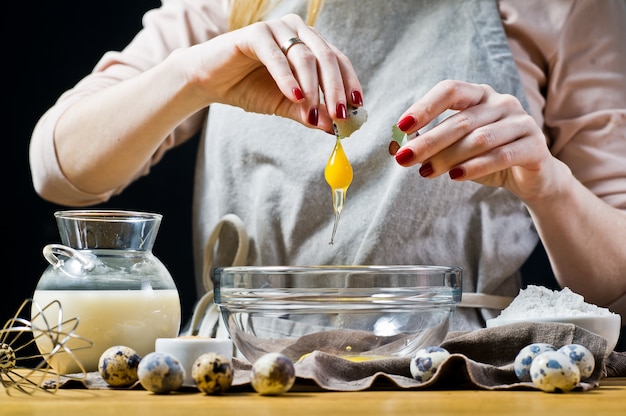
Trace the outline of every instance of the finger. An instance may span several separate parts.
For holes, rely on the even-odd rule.
[[[535,169],[541,159],[542,152],[538,151],[534,139],[530,136],[525,136],[514,141],[502,146],[494,148],[489,151],[465,161],[451,168],[449,172],[451,179],[458,180],[478,180],[500,172],[503,175],[510,174],[512,168],[517,166],[525,168],[530,171]],[[504,179],[500,178],[494,185],[501,186]]]
[[[524,110],[518,100],[511,96],[497,94],[486,102],[455,113],[428,131],[421,134],[414,140],[410,141],[398,151],[399,153],[406,149],[411,152],[410,160],[405,157],[401,164],[408,166],[425,161],[439,155],[439,159],[457,157],[461,155],[468,157],[481,153],[492,147],[500,146],[508,140],[513,140],[530,132],[530,125],[536,124]],[[497,121],[504,121],[495,127],[494,126]]]
[[[297,82],[303,96],[302,105],[302,118],[311,120],[311,111],[317,110],[317,117],[319,117],[319,108],[331,111],[329,118],[346,118],[345,94],[339,64],[335,53],[320,35],[304,23],[298,16],[288,15],[269,26],[276,43],[281,49],[293,76]],[[324,92],[325,107],[320,107],[320,91]],[[289,39],[298,38],[301,42],[289,45]],[[273,74],[274,66],[268,62],[268,70]],[[285,74],[286,80],[290,81],[289,74]],[[278,70],[285,70],[281,66]],[[275,78],[278,84],[280,79]],[[317,124],[317,120],[313,124]]]
[[[326,43],[336,55],[344,84],[344,91],[345,95],[348,99],[348,103],[352,106],[357,108],[363,106],[364,101],[363,98],[363,92],[362,87],[355,70],[349,58],[344,53],[331,43]],[[315,27],[308,27],[321,38],[323,39],[322,35],[317,30]]]
[[[281,45],[281,50],[286,59],[294,77],[298,85],[295,89],[297,97],[301,97],[301,115],[303,119],[308,121],[308,124],[317,125],[318,123],[321,99],[320,96],[320,84],[318,64],[316,56],[307,43],[302,37],[301,32],[294,33],[288,26],[277,26],[273,33],[276,40],[277,44]],[[291,39],[297,39],[296,44]],[[281,83],[278,79],[276,83]]]
[[[429,174],[426,176],[435,177],[448,171],[452,168],[473,159],[484,155],[490,152],[528,136],[530,132],[524,123],[523,117],[517,117],[501,120],[481,127],[471,131],[468,135],[458,140],[451,145],[440,151],[425,161],[428,164]]]
[[[316,73],[319,77],[318,84],[304,87],[306,88],[313,87],[321,89],[324,97],[324,101],[329,112],[330,117],[334,119],[343,119],[347,118],[347,110],[348,104],[341,64],[339,55],[344,55],[336,49],[330,46],[318,33],[307,26],[295,28],[299,38],[303,40],[315,57]],[[288,56],[291,63],[296,66],[300,57],[296,56]]]
[[[316,56],[321,89],[324,95],[324,100],[330,112],[330,116],[335,119],[347,118],[347,107],[359,107],[363,105],[363,96],[361,84],[349,58],[333,44],[328,42],[314,27],[304,25],[300,18],[290,15],[285,17],[285,21],[289,24],[294,24],[293,28],[306,43]]]
[[[342,52],[332,45],[329,45],[336,55],[338,59],[339,68],[341,72],[344,86],[344,93],[348,99],[348,103],[352,106],[357,108],[363,106],[363,96],[361,84],[349,58]]]
[[[289,117],[312,126],[318,126],[320,100],[319,84],[316,58],[304,42],[288,43],[289,39],[299,37],[282,19],[268,22],[260,22],[249,26],[244,40],[239,40],[238,44],[244,53],[248,52],[250,57],[259,61],[266,69],[284,96],[292,102],[300,105],[296,106],[289,106],[282,104],[273,111],[277,114]],[[294,57],[295,53],[299,53],[299,58]]]
[[[294,102],[302,102],[304,99],[302,89],[286,56],[281,49],[280,42],[284,42],[294,36],[294,32],[281,21],[272,21],[271,23],[265,22],[261,22],[253,24],[244,29],[245,36],[241,36],[236,42],[236,45],[242,53],[253,59],[257,60],[264,65],[267,70],[284,96]],[[279,36],[281,40],[276,40]]]
[[[424,158],[429,157],[446,149],[452,154],[471,156],[501,145],[529,133],[529,124],[536,124],[523,109],[521,105],[517,106],[515,101],[505,97],[491,103],[478,105],[459,112],[451,116],[421,136],[421,139],[412,143],[417,154]]]
[[[471,106],[476,105],[485,100],[488,92],[493,90],[488,86],[452,80],[445,80],[438,83],[419,100],[410,107],[401,115],[397,124],[400,129],[406,133],[412,133],[425,126],[437,117],[447,110],[463,110]]]
[[[409,141],[397,151],[396,159],[402,166],[410,166],[431,160],[437,156],[441,160],[459,153],[459,141],[463,141],[463,150],[467,151],[473,142],[477,142],[481,148],[487,146],[490,141],[494,141],[490,130],[483,129],[475,131],[480,127],[498,120],[500,116],[499,110],[482,109],[483,105],[452,115],[430,130],[419,135],[414,139]],[[406,156],[410,154],[410,159]]]

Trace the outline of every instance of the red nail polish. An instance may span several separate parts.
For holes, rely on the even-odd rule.
[[[304,99],[304,97],[303,93],[300,89],[300,88],[295,87],[292,91],[296,101],[300,101]]]
[[[395,158],[397,162],[401,165],[403,165],[409,162],[413,159],[414,155],[413,151],[409,148],[405,148],[396,153]]]
[[[428,177],[434,173],[434,170],[430,162],[426,162],[420,167],[419,172],[422,177]]]
[[[347,112],[345,104],[341,103],[338,103],[336,107],[337,118],[340,119],[347,119]]]
[[[415,117],[414,117],[410,115],[406,116],[397,123],[397,127],[402,131],[404,132],[406,131],[416,123],[416,121]]]
[[[353,104],[357,106],[362,106],[363,104],[363,100],[362,96],[360,92],[356,90],[354,90],[353,92],[352,90],[351,96]]]
[[[316,108],[311,108],[308,115],[308,120],[309,124],[316,126],[318,125],[318,116],[319,118],[318,109]]]
[[[463,177],[465,173],[463,168],[459,167],[458,167],[451,169],[449,172],[449,177],[452,179],[457,179]]]

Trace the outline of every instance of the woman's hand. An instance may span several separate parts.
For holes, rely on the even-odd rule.
[[[420,164],[419,173],[425,177],[436,177],[447,172],[453,180],[471,180],[488,186],[503,187],[511,191],[524,201],[528,201],[552,194],[558,186],[551,173],[564,167],[550,153],[543,133],[535,121],[523,108],[519,100],[509,94],[499,94],[489,86],[457,81],[447,80],[439,83],[400,117],[398,128],[407,133],[413,133],[426,125],[446,110],[458,111],[430,130],[411,140],[396,152],[395,156],[398,163],[404,166]]]
[[[280,19],[257,23],[223,35],[181,52],[184,59],[183,65],[189,68],[188,76],[208,105],[214,102],[224,103],[240,107],[247,111],[268,114],[274,114],[290,118],[309,126],[314,126],[332,133],[332,119],[346,119],[348,106],[362,106],[361,87],[355,72],[348,58],[296,15],[289,15]],[[301,40],[294,43],[288,41],[294,38]]]
[[[585,296],[587,301],[603,306],[611,305],[615,312],[626,314],[626,285],[622,270],[626,260],[626,232],[626,213],[605,203],[575,178],[567,165],[551,155],[544,135],[534,120],[526,113],[518,100],[510,95],[496,93],[490,86],[448,80],[439,83],[400,117],[398,128],[409,134],[414,133],[448,109],[458,111],[428,131],[411,140],[398,150],[395,155],[397,162],[405,167],[420,164],[419,173],[425,177],[436,177],[447,172],[453,180],[470,180],[486,185],[506,188],[519,197],[526,205],[548,254],[552,268],[559,284]]]

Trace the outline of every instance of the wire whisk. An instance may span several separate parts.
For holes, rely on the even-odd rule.
[[[54,393],[59,389],[61,375],[54,367],[55,358],[62,354],[66,354],[74,360],[82,372],[63,376],[75,379],[84,379],[87,373],[73,351],[93,347],[93,342],[75,333],[79,320],[78,316],[64,320],[62,307],[59,301],[55,300],[43,307],[31,299],[26,299],[18,309],[14,317],[8,320],[0,332],[0,380],[9,395],[14,390],[31,395],[38,391]]]

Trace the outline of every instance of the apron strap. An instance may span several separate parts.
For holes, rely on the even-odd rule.
[[[243,222],[239,217],[234,214],[226,214],[216,225],[209,236],[205,246],[203,268],[203,282],[206,292],[196,304],[188,329],[183,335],[202,336],[207,336],[213,338],[228,338],[229,336],[223,324],[220,324],[221,319],[221,315],[217,306],[214,302],[213,282],[211,277],[215,251],[219,238],[220,233],[224,225],[232,226],[236,230],[237,236],[237,249],[232,262],[232,266],[242,266],[246,264],[249,247],[249,239]]]

